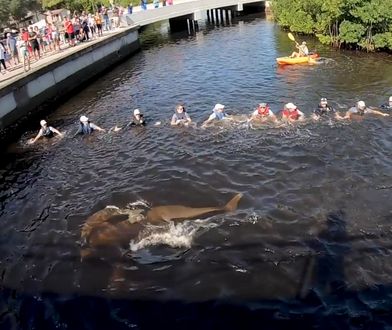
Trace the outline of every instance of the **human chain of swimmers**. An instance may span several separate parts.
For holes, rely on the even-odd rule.
[[[324,117],[329,117],[333,116],[339,120],[350,119],[354,116],[363,116],[367,114],[373,114],[383,116],[389,116],[389,114],[384,112],[367,107],[364,101],[359,101],[352,107],[342,115],[331,106],[326,98],[321,98],[319,105],[312,113],[312,119],[318,120]],[[279,121],[277,117],[272,111],[267,103],[260,103],[251,115],[247,122],[259,122],[263,123],[268,121],[276,123]],[[305,115],[294,103],[287,103],[282,111],[280,120],[283,122],[291,122],[304,121]],[[214,107],[211,114],[207,120],[203,122],[202,127],[206,127],[211,123],[215,121],[233,121],[236,119],[225,112],[225,105],[217,103]],[[171,126],[177,126],[182,125],[187,126],[192,123],[190,116],[183,105],[177,105],[171,120]],[[42,137],[46,138],[50,138],[56,135],[63,136],[63,133],[49,125],[45,120],[40,120],[41,127],[35,138],[31,138],[27,143],[33,144]],[[106,131],[104,129],[91,122],[84,114],[80,119],[79,127],[76,135],[82,134],[87,135],[91,134],[95,131]],[[116,126],[110,129],[116,132],[132,126],[145,126],[146,122],[144,116],[139,109],[134,109],[131,121],[123,127]],[[380,110],[392,110],[392,96],[390,96],[388,102],[380,106]],[[160,126],[160,121],[155,124]]]

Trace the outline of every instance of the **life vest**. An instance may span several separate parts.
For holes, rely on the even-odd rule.
[[[222,120],[227,116],[226,113],[223,112],[213,111],[214,115],[215,113],[215,118],[218,120]]]
[[[86,122],[88,123],[85,125],[81,122],[80,122],[82,134],[86,134],[88,135],[90,134],[95,130],[91,127],[90,122]]]
[[[288,109],[284,109],[283,112],[283,116],[293,120],[298,120],[300,116],[300,113],[299,115],[298,109],[294,109],[296,110],[290,112]]]
[[[257,112],[258,110],[258,115],[263,116],[261,117],[265,117],[269,116],[269,114],[270,108],[268,107],[263,108],[259,107],[258,106]]]
[[[42,136],[47,137],[45,138],[49,138],[53,137],[54,134],[53,133],[51,129],[47,126],[46,128],[42,128]]]

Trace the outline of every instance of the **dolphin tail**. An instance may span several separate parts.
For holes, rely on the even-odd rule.
[[[240,193],[238,193],[225,205],[224,210],[227,212],[233,211],[237,209],[238,205],[239,202],[243,195]]]

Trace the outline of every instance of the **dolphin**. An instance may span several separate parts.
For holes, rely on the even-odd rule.
[[[147,213],[146,217],[146,221],[153,224],[158,223],[162,221],[173,221],[177,222],[185,220],[192,219],[207,215],[211,213],[218,212],[228,212],[233,211],[237,209],[238,203],[242,196],[242,194],[237,194],[223,207],[206,207],[196,208],[183,206],[179,205],[175,205],[159,206],[151,208]]]
[[[198,218],[215,213],[224,212],[230,212],[236,210],[239,202],[243,195],[239,193],[232,198],[224,207],[204,207],[196,208],[179,205],[171,205],[152,207],[144,217],[142,209],[121,209],[115,206],[108,206],[90,216],[85,222],[82,227],[81,234],[82,244],[81,257],[82,259],[92,253],[95,248],[111,246],[127,246],[130,240],[137,237],[146,224],[158,224],[171,221],[178,222],[186,220]],[[127,220],[115,221],[119,218],[123,219],[124,216],[127,216]]]

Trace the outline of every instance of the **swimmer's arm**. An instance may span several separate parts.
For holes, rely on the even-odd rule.
[[[61,137],[64,135],[59,131],[56,129],[52,127],[51,128],[50,127],[51,131],[55,133]]]
[[[206,125],[212,121],[215,117],[215,114],[211,114],[207,120],[202,124],[202,127],[206,127]]]
[[[100,127],[96,125],[91,123],[90,125],[91,127],[92,128],[99,131],[105,131],[105,129],[103,129]]]
[[[298,110],[297,110],[299,114],[299,116],[298,120],[301,121],[305,119],[305,115],[302,111]]]
[[[273,122],[278,122],[278,120],[276,116],[272,111],[273,110],[269,110],[269,116]]]
[[[251,121],[257,118],[258,112],[256,109],[254,112],[253,111],[250,117],[249,121]]]
[[[30,144],[34,144],[41,136],[42,138],[42,129],[40,129],[40,130],[36,136],[35,138],[29,140],[28,143]]]
[[[173,115],[171,122],[171,125],[174,126],[178,125],[180,122],[180,121],[176,119],[176,115]]]
[[[367,109],[367,112],[370,113],[383,116],[389,116],[389,114],[384,113],[380,111],[369,109]]]
[[[346,119],[350,119],[351,115],[351,112],[349,111],[347,111],[344,116],[342,116],[338,113],[340,112],[336,112],[335,117],[336,119],[341,120]]]
[[[187,123],[191,123],[192,121],[190,117],[186,112],[185,114],[187,122]]]

